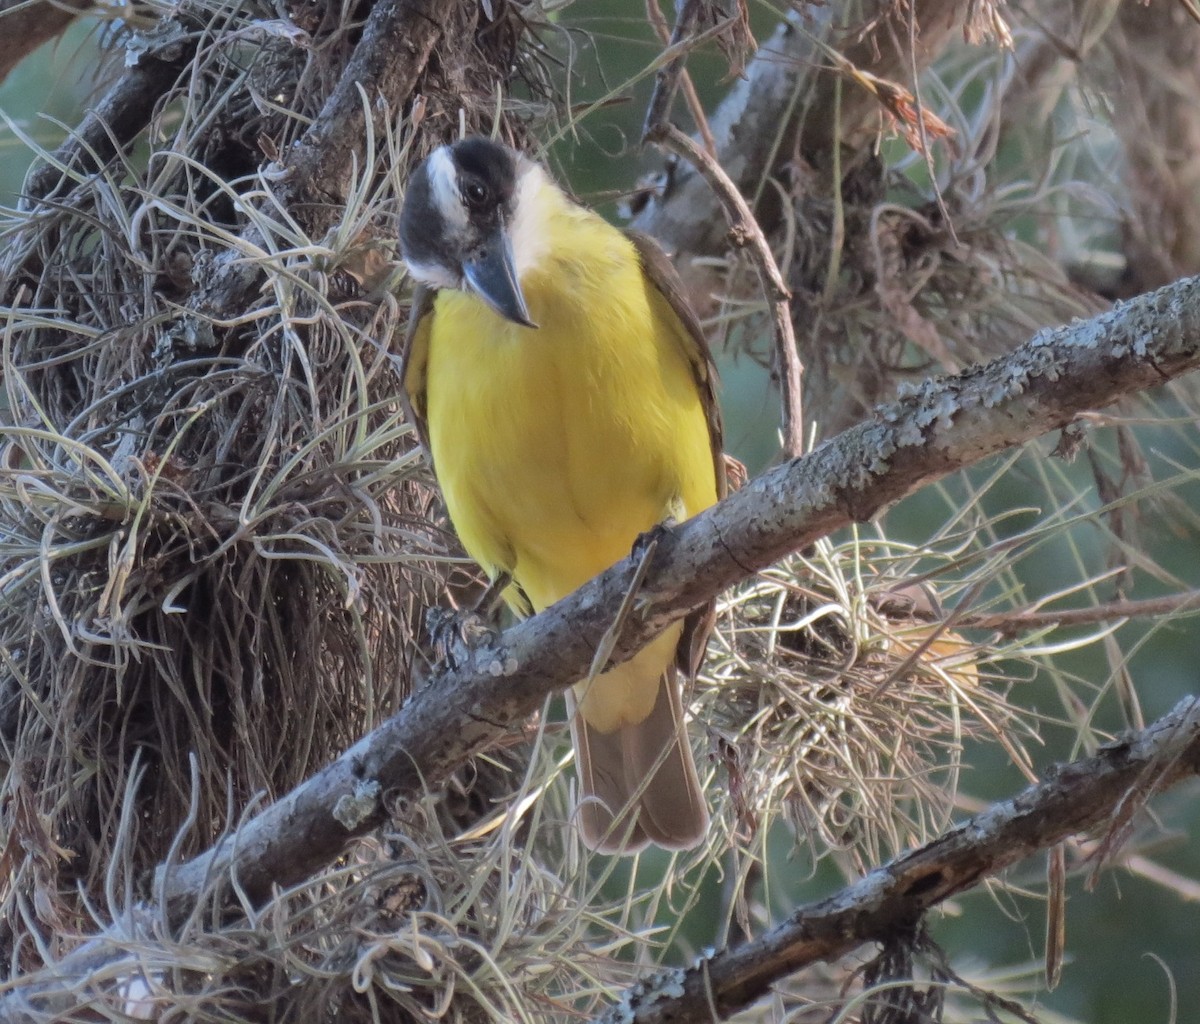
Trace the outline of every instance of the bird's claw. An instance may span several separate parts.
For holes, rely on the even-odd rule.
[[[677,521],[672,514],[638,535],[632,547],[631,554],[636,561],[640,562],[649,560],[653,555],[660,541],[667,536],[677,525]]]
[[[635,576],[638,588],[645,574],[661,540],[666,537],[677,524],[676,518],[669,514],[665,519],[638,535],[633,544],[631,555],[638,567]],[[632,610],[639,613],[644,609],[645,599],[635,593]]]
[[[498,635],[498,630],[483,616],[471,609],[457,610],[436,607],[426,610],[425,625],[431,641],[435,662],[444,664],[453,669],[459,668],[467,663],[474,651]]]

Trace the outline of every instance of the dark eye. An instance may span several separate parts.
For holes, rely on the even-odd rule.
[[[479,210],[487,204],[490,194],[488,187],[478,180],[465,182],[462,192],[466,203],[471,209]]]

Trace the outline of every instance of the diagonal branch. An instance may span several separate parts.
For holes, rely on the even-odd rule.
[[[793,13],[760,49],[708,122],[717,147],[716,159],[745,195],[755,195],[761,183],[798,154],[813,165],[827,165],[834,142],[854,150],[878,135],[881,113],[877,99],[865,89],[846,89],[837,104],[833,98],[843,73],[830,66],[823,46],[838,33],[848,8],[842,4],[807,7],[802,14]],[[897,25],[890,20],[897,7],[888,0],[865,3],[858,17],[873,24],[871,30],[835,44],[847,63],[869,69],[877,77],[907,81],[938,57],[960,23],[963,5],[954,0],[914,0],[906,16],[922,28],[915,53],[896,33]],[[695,167],[676,166],[665,195],[646,204],[632,226],[657,238],[669,251],[694,255],[724,251],[724,225],[716,200]],[[777,227],[778,215],[765,210],[754,210],[768,236]]]
[[[768,993],[770,984],[816,962],[838,959],[867,942],[885,940],[934,906],[1014,864],[1069,837],[1125,817],[1123,806],[1132,798],[1137,810],[1150,795],[1200,771],[1200,699],[1190,697],[1148,728],[1101,749],[1095,756],[1061,766],[1014,798],[991,807],[928,844],[880,868],[827,899],[796,910],[784,923],[747,943],[708,956],[687,969],[668,972],[642,984],[602,1019],[608,1023],[655,1024],[692,1020],[722,1020]]]
[[[77,177],[94,173],[107,161],[134,141],[149,123],[155,108],[183,74],[195,56],[199,36],[194,25],[188,25],[186,17],[181,14],[162,20],[152,32],[134,37],[137,45],[127,48],[126,62],[132,64],[113,84],[50,159],[31,174],[26,185],[31,206],[49,198]]]
[[[664,627],[759,569],[841,527],[867,519],[924,484],[1071,422],[1077,415],[1200,367],[1200,279],[1192,277],[1122,305],[1090,320],[1042,333],[1010,355],[954,377],[928,381],[899,401],[878,410],[875,418],[764,474],[708,511],[661,537],[641,594],[642,617],[632,619],[614,647],[613,660],[624,660]],[[188,862],[159,872],[160,891],[173,921],[190,912],[211,879],[234,874],[242,891],[254,902],[265,900],[275,886],[297,883],[337,857],[351,840],[385,821],[385,796],[415,797],[530,716],[546,697],[582,677],[626,592],[637,559],[628,558],[559,603],[476,649],[464,664],[438,673],[393,717],[319,773],[237,831],[236,838]]]

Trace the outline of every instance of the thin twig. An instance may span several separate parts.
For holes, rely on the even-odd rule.
[[[1192,609],[1200,610],[1200,589],[1182,593],[1146,599],[1115,601],[1089,607],[1054,611],[1017,611],[1002,613],[964,615],[956,621],[959,628],[987,629],[996,630],[1005,635],[1042,628],[1098,624],[1118,620],[1166,615]]]
[[[930,186],[941,218],[940,222],[947,229],[952,243],[956,248],[960,245],[955,229],[955,221],[947,207],[943,193],[937,179],[937,170],[930,143],[920,82],[920,68],[917,55],[919,48],[916,11],[910,6],[908,10],[908,41],[909,69],[916,112],[917,129],[921,143],[921,154],[925,162],[930,181]]]
[[[653,125],[670,120],[670,110],[676,89],[682,88],[688,108],[708,154],[715,159],[718,150],[704,110],[685,64],[687,53],[682,44],[686,40],[693,43],[701,3],[696,0],[686,0],[678,14],[674,31],[670,29],[656,0],[646,0],[645,6],[648,20],[664,47],[678,49],[680,53],[658,70],[644,123],[643,141]]]
[[[644,544],[640,544],[641,550],[636,553],[639,559],[636,569],[611,625],[602,638],[597,648],[584,682],[590,684],[606,667],[610,655],[637,601],[639,589],[652,562],[653,557],[658,545],[658,534],[650,533]]]
[[[658,122],[647,130],[646,138],[685,159],[701,174],[721,203],[730,227],[730,237],[735,245],[748,250],[771,308],[773,337],[779,370],[782,407],[783,451],[787,458],[797,458],[804,450],[801,380],[803,369],[799,356],[790,313],[790,293],[775,260],[767,239],[743,196],[719,164],[701,149],[688,135],[667,122]]]

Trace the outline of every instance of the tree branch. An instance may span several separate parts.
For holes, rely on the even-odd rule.
[[[829,898],[796,910],[784,923],[742,945],[711,954],[686,969],[667,970],[629,990],[624,1000],[600,1019],[608,1024],[666,1024],[683,1021],[725,1019],[768,993],[771,984],[819,961],[832,961],[869,942],[882,941],[911,926],[927,910],[1036,853],[1103,824],[1112,826],[1090,855],[1097,870],[1111,854],[1131,821],[1153,795],[1200,771],[1200,699],[1191,696],[1151,726],[1100,749],[1096,755],[1051,769],[1044,781],[1031,786],[1012,799],[992,806],[928,844],[879,868]],[[16,987],[0,997],[0,1020],[8,1024],[31,1024],[93,1002],[104,988],[121,990],[153,964],[172,962],[168,950],[156,957],[147,952],[147,936],[132,943],[128,923],[124,922],[62,959],[54,972],[44,972],[35,984]]]
[[[926,483],[1071,422],[1076,415],[1200,367],[1200,279],[1193,277],[1131,301],[1088,321],[1041,333],[1012,354],[954,377],[931,381],[810,453],[767,472],[713,508],[661,537],[639,598],[643,615],[629,622],[613,650],[614,661],[624,660],[667,625],[749,575],[840,527],[865,520]],[[393,717],[319,773],[244,826],[227,842],[185,864],[159,871],[160,890],[172,921],[188,914],[211,879],[234,874],[242,891],[255,903],[267,899],[274,886],[297,883],[339,855],[349,841],[385,821],[385,796],[415,797],[527,718],[549,694],[583,676],[623,597],[638,560],[629,557],[572,595],[475,650],[465,664],[439,672]]]
[[[745,200],[717,162],[687,135],[668,122],[657,121],[647,127],[643,139],[662,146],[684,159],[700,173],[720,203],[734,242],[747,248],[771,310],[772,332],[780,386],[782,410],[782,450],[785,457],[797,457],[805,450],[801,382],[803,369],[798,352],[790,311],[791,294],[774,259],[769,243]]]
[[[303,222],[311,234],[318,236],[342,214],[352,166],[366,136],[368,111],[376,137],[384,136],[384,118],[402,109],[424,73],[436,46],[443,39],[446,24],[456,18],[454,6],[437,0],[379,0],[373,7],[356,48],[319,115],[303,136],[283,157],[281,181],[274,190],[278,203],[294,212],[304,205]],[[259,265],[244,258],[243,246],[233,246],[221,252],[203,288],[194,298],[190,307],[202,316],[222,321],[236,315],[248,306],[263,272]],[[254,249],[263,242],[254,224],[243,231],[245,245]],[[469,38],[473,36],[473,25],[458,26]],[[458,7],[475,13],[477,3]]]
[[[868,942],[884,940],[934,906],[1031,855],[1076,834],[1116,820],[1118,830],[1155,793],[1200,771],[1200,699],[1191,696],[1150,727],[1101,749],[1097,755],[1055,768],[1048,777],[1010,800],[996,804],[928,844],[880,868],[831,897],[795,911],[783,924],[741,945],[706,957],[687,969],[667,972],[632,989],[626,1000],[602,1019],[610,1023],[663,1024],[681,1021],[723,1019],[767,994],[770,985],[815,962],[834,960]]]
[[[797,151],[813,165],[824,165],[835,140],[852,149],[859,147],[879,131],[880,107],[875,97],[865,89],[845,88],[839,104],[833,103],[833,92],[841,76],[827,61],[821,45],[837,31],[843,5],[808,6],[803,15],[793,13],[761,48],[708,122],[717,146],[717,160],[742,192],[749,195]],[[907,14],[921,27],[918,52],[908,52],[906,31],[898,35],[887,14],[895,6],[884,0],[866,6],[862,19],[877,18],[877,27],[838,49],[850,64],[869,68],[876,77],[906,81],[929,65],[941,52],[963,10],[957,0],[914,0]],[[701,175],[691,166],[676,166],[665,196],[651,200],[634,220],[634,227],[657,238],[669,251],[696,254],[712,254],[724,248],[724,223],[717,203]],[[762,210],[755,210],[764,231],[770,235],[778,224]]]
[[[1200,591],[1192,590],[1180,593],[1141,599],[1117,600],[1086,607],[1044,611],[1037,608],[1018,609],[1011,612],[965,614],[955,620],[955,627],[965,629],[990,629],[1007,636],[1038,629],[1091,625],[1119,620],[1182,614],[1200,609]]]
[[[93,173],[121,149],[130,144],[147,125],[156,105],[185,71],[195,56],[199,35],[185,25],[182,15],[163,20],[152,32],[136,36],[139,45],[127,47],[127,62],[136,59],[132,66],[118,79],[55,153],[52,160],[39,167],[28,179],[27,192],[33,201],[43,201],[56,193],[60,186],[74,176]]]

